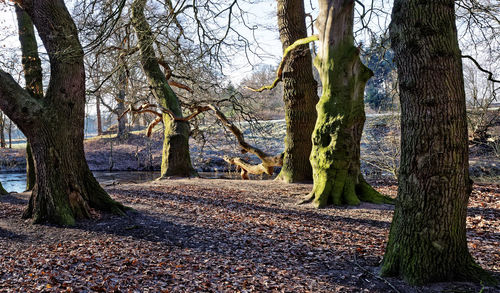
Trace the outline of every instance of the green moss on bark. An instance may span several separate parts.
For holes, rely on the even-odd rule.
[[[312,200],[315,207],[324,207],[331,204],[336,205],[357,205],[362,201],[378,203],[389,203],[393,201],[382,195],[372,188],[364,179],[360,171],[360,141],[365,118],[363,97],[365,84],[372,75],[371,71],[361,63],[358,49],[352,45],[351,38],[333,47],[328,47],[324,57],[317,56],[315,63],[319,71],[323,86],[323,92],[317,107],[318,116],[312,139],[313,145],[311,156],[314,184],[313,190],[306,201]]]

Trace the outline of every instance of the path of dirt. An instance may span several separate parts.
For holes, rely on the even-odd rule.
[[[382,279],[377,276],[384,249],[392,215],[393,206],[366,204],[352,208],[338,207],[319,210],[294,204],[310,190],[311,185],[285,185],[272,181],[213,180],[203,179],[177,179],[106,187],[113,197],[134,209],[124,218],[95,213],[95,219],[80,222],[75,228],[65,228],[43,225],[33,225],[19,218],[27,200],[27,194],[13,194],[0,198],[0,291],[14,290],[19,292],[52,291],[109,292],[115,290],[131,292],[395,292],[394,288],[401,292],[480,292],[481,285],[466,283],[435,284],[425,287],[412,287],[395,278]],[[480,265],[500,277],[500,185],[475,185],[469,208],[468,227],[469,248]],[[396,195],[396,186],[381,185],[377,188],[387,194]],[[500,292],[498,288],[485,288],[484,292]]]

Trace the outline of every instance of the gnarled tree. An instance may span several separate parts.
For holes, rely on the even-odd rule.
[[[320,13],[315,23],[319,31],[319,49],[315,64],[319,72],[322,83],[322,95],[316,107],[318,116],[312,138],[313,146],[310,159],[312,164],[314,184],[313,189],[305,202],[312,201],[316,207],[323,207],[329,204],[339,205],[344,204],[355,205],[363,201],[367,201],[379,203],[391,201],[372,188],[364,179],[360,170],[360,142],[365,118],[363,98],[365,85],[373,73],[361,62],[359,49],[354,46],[353,25],[355,1],[335,0],[320,0]]]
[[[172,112],[175,117],[182,117],[182,112],[181,105],[178,98],[169,85],[168,80],[161,70],[154,48],[154,36],[144,14],[144,10],[147,0],[134,0],[132,6],[132,23],[136,33],[138,41],[138,46],[140,50],[140,60],[152,92],[157,99],[160,105]],[[198,175],[192,166],[189,151],[189,139],[190,127],[188,121],[176,121],[169,115],[163,112],[164,133],[164,137],[161,170],[161,177],[176,176],[189,177]]]
[[[122,214],[125,208],[110,198],[94,178],[86,162],[83,147],[84,129],[85,79],[82,48],[78,39],[75,25],[63,1],[59,0],[42,0],[34,1],[24,0],[17,2],[30,16],[49,55],[51,67],[51,78],[45,95],[40,99],[35,98],[27,91],[20,87],[8,73],[0,69],[0,107],[18,126],[30,142],[34,158],[37,179],[27,208],[23,216],[27,218],[31,217],[35,223],[48,222],[64,225],[73,225],[76,219],[90,217],[90,208]]]
[[[317,91],[317,85],[312,72],[312,58],[308,45],[303,45],[292,51],[284,66],[282,74],[283,88],[283,97],[285,104],[285,112],[287,129],[285,141],[285,147],[282,170],[276,179],[291,183],[312,180],[312,170],[309,158],[312,146],[311,137],[316,119],[316,111],[315,106],[318,100]],[[277,8],[278,22],[281,42],[284,50],[297,40],[307,37],[307,33],[305,21],[304,0],[279,0]]]
[[[473,182],[469,179],[466,110],[461,54],[458,43],[453,0],[428,1],[406,0],[396,0],[393,8],[390,34],[398,71],[401,106],[401,157],[398,196],[387,247],[382,268],[382,275],[403,277],[412,284],[458,280],[491,280],[475,262],[468,251],[466,232],[467,203]]]

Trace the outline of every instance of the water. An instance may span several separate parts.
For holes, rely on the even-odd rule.
[[[26,173],[22,172],[24,173],[0,173],[0,181],[5,190],[9,192],[22,192],[25,190],[26,186]]]
[[[141,171],[133,172],[129,171],[119,172],[111,172],[95,171],[93,173],[96,178],[99,182],[103,184],[120,183],[139,183],[154,180],[159,176],[159,172],[147,172]],[[13,173],[9,172],[10,173],[0,173],[0,181],[3,185],[4,189],[10,192],[24,192],[26,185],[26,173],[16,173],[18,172]]]
[[[161,172],[153,171],[154,172],[146,171],[118,171],[114,172],[98,171],[94,171],[93,173],[97,180],[103,185],[107,185],[119,183],[140,183],[154,180],[158,178]],[[8,172],[6,173],[0,173],[0,181],[5,189],[10,192],[17,192],[19,193],[24,191],[26,186],[26,174],[23,172]],[[210,179],[240,179],[239,173],[235,172],[228,173],[226,172],[199,172],[200,177]],[[257,180],[268,179],[274,178],[266,175],[251,175],[251,179]]]

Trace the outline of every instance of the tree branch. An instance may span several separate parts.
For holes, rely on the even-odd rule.
[[[500,80],[495,79],[493,78],[493,74],[492,72],[485,69],[481,67],[481,66],[478,61],[475,60],[472,56],[468,55],[463,55],[460,57],[465,58],[471,60],[476,66],[479,70],[489,75],[487,79],[492,82],[496,83],[500,83]]]
[[[43,108],[39,101],[34,98],[14,80],[12,76],[6,72],[0,69],[0,107],[5,114],[18,125],[18,126],[25,134],[28,129],[26,129],[26,125],[32,125],[37,122],[38,118],[42,116]]]
[[[277,70],[276,78],[271,85],[264,86],[258,89],[256,89],[246,86],[245,87],[250,90],[256,92],[261,92],[266,90],[270,90],[276,87],[276,86],[282,79],[282,72],[284,68],[286,60],[290,53],[291,52],[298,47],[309,43],[312,42],[319,40],[319,39],[318,35],[312,35],[312,36],[305,38],[299,39],[285,49],[282,59]]]

